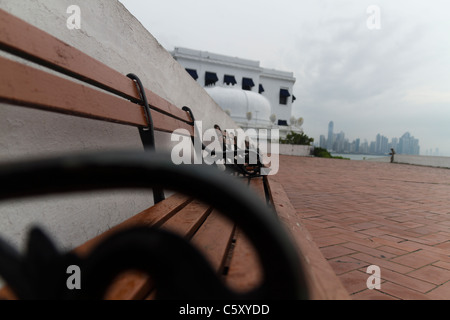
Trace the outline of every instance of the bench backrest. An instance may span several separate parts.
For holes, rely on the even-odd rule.
[[[0,9],[0,49],[11,54],[55,71],[69,77],[64,77],[38,69],[27,64],[0,57],[0,65],[2,73],[0,80],[0,101],[16,105],[42,109],[105,121],[129,125],[139,128],[143,128],[148,126],[141,96],[135,82],[128,77],[114,70],[97,60],[41,30],[15,17]],[[194,135],[194,131],[189,114],[146,88],[145,93],[150,106],[155,130],[169,132],[182,128]]]
[[[194,140],[196,134],[190,112],[181,109],[149,90],[138,85],[139,79],[119,73],[101,62],[45,32],[0,9],[0,50],[17,57],[13,60],[0,56],[0,102],[19,106],[28,107],[131,126],[138,128],[145,148],[153,148],[150,141],[154,132],[147,133],[149,127],[157,131],[171,133],[178,129],[186,129]],[[158,203],[161,199],[161,195],[154,199]],[[147,100],[149,109],[145,107]],[[151,114],[150,120],[147,113]]]

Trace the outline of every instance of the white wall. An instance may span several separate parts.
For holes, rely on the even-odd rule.
[[[292,145],[280,144],[279,147],[279,153],[280,155],[301,156],[311,156],[311,152],[313,148],[312,146],[298,145]]]
[[[92,56],[125,75],[132,72],[139,76],[146,87],[179,107],[186,105],[192,108],[197,120],[202,120],[205,131],[217,123],[223,128],[238,128],[235,124],[191,77],[185,71],[145,28],[117,0],[47,0],[43,1],[25,0],[0,0],[0,8],[7,11],[49,33]],[[79,244],[145,208],[153,202],[151,193],[113,192],[115,193],[76,196],[69,199],[61,198],[56,201],[45,199],[38,201],[32,200],[0,203],[0,236],[6,239],[15,246],[22,246],[28,226],[38,224],[49,230],[62,247],[71,248]],[[19,107],[0,104],[0,162],[78,150],[101,150],[122,148],[143,150],[137,129],[130,127],[105,123]],[[70,15],[66,13],[67,8],[76,3],[81,9],[81,30],[69,30],[66,26],[66,21]],[[158,149],[170,149],[170,134],[157,134]]]
[[[199,77],[197,81],[201,86],[205,86],[205,72],[215,72],[219,79],[215,86],[228,86],[223,83],[224,75],[231,75],[235,76],[237,83],[234,87],[241,89],[243,77],[252,78],[255,84],[251,91],[259,93],[259,84],[262,84],[265,90],[261,95],[268,99],[271,105],[271,114],[277,114],[277,120],[286,120],[288,123],[292,115],[292,102],[293,88],[296,80],[291,72],[287,72],[276,70],[261,68],[259,62],[255,61],[221,55],[204,51],[195,50],[184,48],[176,48],[173,53],[176,59],[186,68],[193,69],[197,71]],[[280,89],[289,89],[292,96],[288,98],[287,105],[280,105]]]
[[[176,48],[173,53],[175,58],[183,67],[193,69],[197,71],[199,77],[197,81],[201,86],[205,87],[205,72],[212,72],[217,74],[219,80],[217,81],[216,86],[226,87],[227,86],[224,82],[224,75],[230,75],[235,76],[237,83],[234,87],[241,89],[242,87],[242,81],[244,77],[253,79],[255,85],[251,91],[258,92],[259,76],[261,72],[261,68],[259,66],[259,62],[237,58],[229,57],[204,51],[199,51],[182,48]]]
[[[272,113],[277,115],[277,124],[279,120],[286,120],[289,124],[292,113],[292,104],[293,88],[295,81],[293,77],[289,78],[278,72],[274,70],[269,70],[265,69],[265,73],[261,75],[260,80],[261,84],[263,84],[265,91],[262,95],[267,98],[270,102],[272,106]],[[281,105],[279,100],[280,100],[280,88],[287,88],[292,96],[287,99],[287,105]]]
[[[394,159],[394,163],[409,164],[434,167],[446,168],[450,168],[450,157],[427,156],[406,155],[400,154],[395,154]]]

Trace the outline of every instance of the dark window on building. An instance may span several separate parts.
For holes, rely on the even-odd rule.
[[[228,85],[233,85],[237,84],[237,82],[235,78],[235,76],[229,75],[225,75],[224,78],[224,83]]]
[[[243,78],[242,85],[242,89],[244,90],[251,91],[252,89],[255,85],[252,79],[250,78]]]
[[[216,73],[208,72],[206,72],[205,75],[205,86],[208,86],[215,85],[218,80],[219,80]]]
[[[281,89],[280,92],[280,104],[283,105],[287,105],[288,99],[291,96],[288,90],[286,89]]]
[[[197,71],[193,69],[190,69],[186,68],[186,71],[191,75],[194,80],[197,80],[199,78],[198,75]]]
[[[278,125],[281,126],[288,126],[287,120],[278,120]]]
[[[259,92],[261,95],[264,91],[265,93],[265,90],[262,84],[259,84]]]

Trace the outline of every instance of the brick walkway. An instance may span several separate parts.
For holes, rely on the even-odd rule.
[[[282,184],[292,203],[323,254],[337,274],[353,299],[450,299],[450,169],[444,169],[362,161],[352,161],[299,157],[281,156],[280,169],[277,178]],[[369,265],[378,265],[381,269],[381,290],[368,290],[366,282],[370,275],[366,273]]]

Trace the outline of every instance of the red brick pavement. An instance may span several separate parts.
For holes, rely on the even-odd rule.
[[[292,204],[323,254],[341,280],[353,299],[431,299],[435,300],[450,299],[450,169],[444,169],[385,163],[300,157],[280,156],[280,168],[277,179],[283,186]],[[381,290],[368,290],[366,282],[370,275],[366,273],[369,265],[378,265],[381,270]]]

